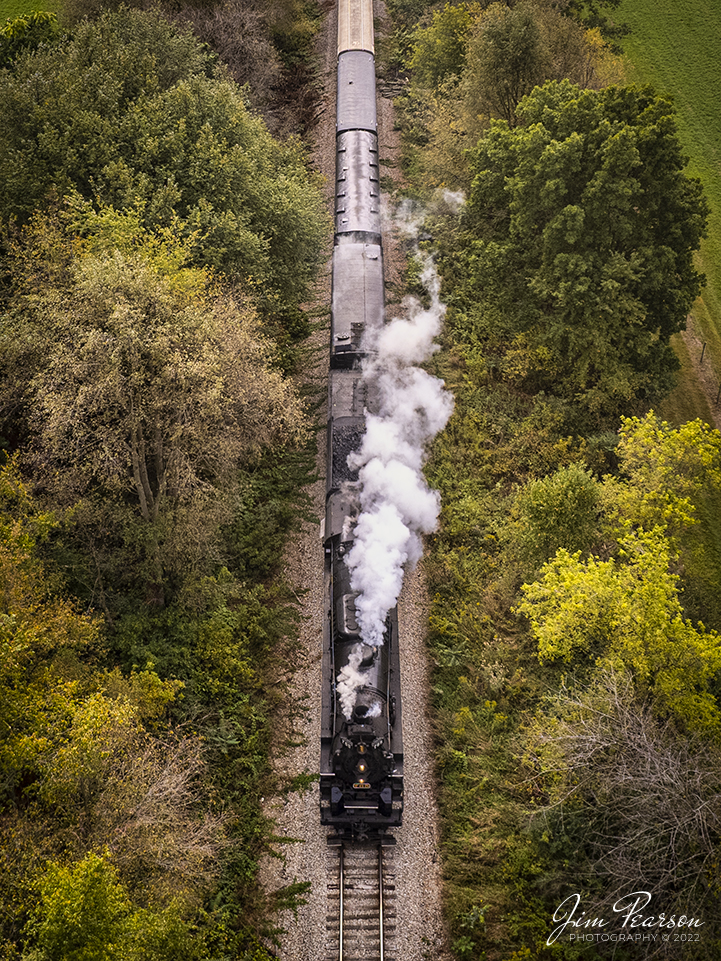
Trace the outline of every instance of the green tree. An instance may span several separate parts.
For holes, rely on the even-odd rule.
[[[53,723],[48,719],[64,717],[72,694],[73,666],[79,656],[98,647],[99,624],[91,618],[78,613],[70,602],[58,596],[36,557],[37,545],[58,524],[54,517],[35,506],[21,481],[15,463],[0,469],[0,805],[22,802],[23,785],[36,781],[45,762],[47,750],[53,741]],[[56,662],[64,664],[60,671],[53,670]]]
[[[74,190],[89,202],[121,209],[141,206],[145,226],[166,226],[179,219],[195,242],[196,261],[242,275],[267,299],[296,300],[303,295],[317,265],[327,222],[316,185],[308,174],[300,144],[275,142],[261,121],[248,113],[240,89],[223,75],[210,56],[188,32],[180,32],[156,14],[123,9],[80,24],[71,38],[56,46],[18,57],[15,72],[0,75],[0,126],[5,130],[0,147],[0,176],[5,184],[0,205],[0,216],[26,221],[31,212],[44,204],[52,188],[63,196]]]
[[[494,3],[478,17],[469,45],[468,97],[477,111],[503,119],[512,126],[517,123],[516,106],[522,98],[549,76],[551,64],[535,5],[526,0],[510,8],[502,3]]]
[[[403,101],[407,123],[412,119],[410,134],[422,148],[418,156],[427,186],[458,185],[467,193],[471,182],[465,151],[475,146],[493,118],[503,118],[512,126],[518,123],[516,107],[520,99],[543,81],[568,79],[582,87],[597,88],[623,79],[619,61],[597,30],[587,30],[552,3],[524,0],[516,4],[493,3],[482,10],[478,4],[450,6],[435,12],[430,26],[418,28],[409,65],[412,69],[412,83]]]
[[[468,244],[458,261],[468,278],[452,296],[461,307],[480,300],[480,306],[469,308],[480,323],[474,334],[499,343],[519,337],[532,348],[545,348],[547,361],[535,374],[537,386],[579,400],[594,416],[626,408],[638,398],[655,397],[668,389],[678,363],[669,342],[670,335],[684,328],[686,313],[701,285],[691,257],[704,233],[707,209],[699,181],[686,177],[671,105],[648,88],[612,87],[599,91],[583,90],[566,81],[550,82],[527,96],[518,106],[519,127],[497,121],[472,154],[473,184],[464,219]]]
[[[23,917],[37,898],[31,882],[43,861],[70,858],[81,860],[94,851],[113,849],[113,862],[130,896],[163,905],[196,903],[218,872],[218,854],[226,847],[227,814],[207,804],[207,748],[199,736],[168,730],[168,707],[175,702],[183,683],[160,679],[151,666],[127,675],[97,667],[103,653],[100,622],[80,613],[60,594],[57,578],[49,576],[38,557],[44,538],[57,532],[58,522],[32,501],[13,463],[0,470],[0,834],[0,936],[5,944],[18,939]],[[151,929],[143,922],[143,939],[161,938],[164,921]]]
[[[74,508],[76,521],[102,543],[111,527],[135,549],[139,575],[154,602],[163,605],[165,577],[204,568],[219,559],[218,530],[232,515],[229,494],[239,465],[258,454],[262,448],[295,440],[303,434],[302,407],[293,387],[273,366],[273,347],[259,334],[252,308],[214,286],[206,271],[179,267],[167,247],[147,245],[145,252],[87,254],[66,271],[66,281],[20,298],[3,331],[5,382],[0,403],[11,412],[24,397],[35,478],[65,508]],[[116,561],[128,565],[128,552]],[[109,575],[97,570],[102,582]]]
[[[533,570],[553,556],[560,547],[572,552],[588,550],[598,535],[598,516],[600,509],[600,487],[594,477],[579,464],[572,464],[551,475],[531,482],[519,491],[512,510],[511,523],[506,531],[512,549],[524,566],[529,566]]]
[[[104,857],[91,853],[74,867],[50,865],[40,884],[40,903],[36,918],[36,936],[41,958],[51,961],[114,961],[122,956],[122,945],[125,923],[131,909],[127,894],[119,883],[116,872]]]
[[[467,42],[467,69],[464,74],[463,83],[468,116],[505,119],[512,127],[520,122],[515,109],[521,99],[536,86],[548,80],[568,79],[582,87],[598,88],[621,74],[615,57],[597,30],[588,30],[569,17],[555,4],[522,0],[516,4],[493,3],[484,11],[476,15]]]
[[[721,515],[721,436],[717,430],[697,419],[674,428],[651,412],[643,418],[623,418],[617,452],[619,463],[619,478],[604,478],[604,500],[610,517],[649,529],[658,525],[665,529],[676,553],[683,586],[682,601],[688,616],[701,620],[717,629],[721,628],[721,601],[718,588],[721,577],[721,537],[718,520]]]
[[[138,909],[132,904],[128,894],[106,852],[102,855],[92,852],[73,865],[50,863],[38,884],[40,900],[26,929],[36,950],[26,956],[34,961],[140,961],[151,958],[155,961],[184,961],[204,956],[200,945],[194,942],[187,924],[182,920],[176,905],[172,904],[164,910]]]
[[[651,411],[644,418],[622,417],[617,453],[622,481],[614,486],[613,495],[618,509],[625,518],[648,529],[656,525],[665,526],[671,534],[680,535],[687,532],[688,526],[699,522],[707,504],[716,500],[721,492],[721,436],[718,431],[698,419],[674,428]]]
[[[474,16],[479,7],[463,3],[456,6],[447,3],[443,9],[434,11],[430,25],[417,29],[409,65],[413,73],[413,80],[422,86],[436,88],[450,77],[459,77],[465,68],[466,47]]]
[[[582,24],[588,27],[600,30],[604,36],[611,39],[623,37],[628,34],[629,28],[624,24],[610,18],[606,11],[610,13],[618,9],[621,4],[621,0],[564,0],[564,6],[567,12]]]
[[[670,570],[671,555],[665,535],[657,528],[650,532],[639,530],[621,538],[622,557],[603,562],[594,556],[583,562],[579,554],[571,555],[562,548],[542,570],[539,582],[523,585],[523,599],[515,611],[528,616],[541,660],[595,658],[601,666],[610,665],[630,671],[640,689],[651,689],[658,710],[672,714],[692,731],[716,735],[721,734],[721,711],[711,688],[721,666],[721,635],[687,622],[678,597],[678,576]]]
[[[12,65],[18,55],[24,51],[34,49],[42,43],[49,43],[58,38],[60,31],[55,13],[36,10],[12,19],[7,19],[0,29],[0,67],[7,67]]]

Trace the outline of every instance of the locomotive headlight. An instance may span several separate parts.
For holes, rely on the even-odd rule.
[[[360,773],[364,773],[366,769],[366,765],[364,763],[360,763],[357,768]]]

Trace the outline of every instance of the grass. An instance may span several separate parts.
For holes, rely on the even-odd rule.
[[[663,401],[656,405],[657,413],[665,420],[677,426],[697,418],[712,426],[714,422],[710,407],[699,381],[687,348],[680,335],[673,335],[672,344],[681,364],[677,386]]]
[[[0,0],[0,25],[7,19],[13,19],[24,14],[39,10],[58,13],[61,7],[61,0]]]
[[[688,173],[702,181],[711,209],[707,237],[703,242],[696,266],[706,275],[706,286],[694,307],[694,314],[707,342],[707,350],[715,369],[721,372],[721,176],[721,112],[718,108],[718,92],[721,87],[721,58],[718,54],[718,40],[721,35],[721,4],[716,0],[623,0],[616,19],[629,25],[631,33],[622,43],[629,62],[628,79],[652,84],[660,94],[670,95],[676,106],[680,139],[689,158]],[[676,419],[683,415],[679,409]]]

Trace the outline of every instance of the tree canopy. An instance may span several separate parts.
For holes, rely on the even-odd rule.
[[[513,127],[520,121],[515,109],[522,98],[544,81],[568,79],[582,87],[597,88],[609,82],[605,75],[614,73],[614,58],[598,30],[586,30],[555,5],[532,0],[521,0],[512,6],[501,3],[493,3],[475,19],[471,36],[468,41],[468,68],[464,79],[465,97],[469,113],[506,120]]]
[[[699,181],[686,177],[671,104],[648,88],[612,87],[597,91],[583,90],[568,81],[552,81],[523,98],[517,109],[520,125],[513,128],[505,121],[496,121],[472,154],[473,184],[464,219],[468,244],[461,259],[471,280],[463,286],[463,302],[476,298],[485,328],[520,345],[534,357],[536,386],[578,400],[594,414],[622,410],[639,398],[650,398],[667,389],[677,365],[668,337],[684,328],[686,314],[701,285],[691,257],[704,233],[707,209]]]
[[[19,937],[22,926],[30,946],[37,940],[42,959],[105,956],[92,942],[112,938],[95,893],[123,905],[122,916],[129,915],[128,890],[136,901],[154,901],[154,911],[133,918],[161,928],[167,924],[188,937],[177,909],[202,895],[217,870],[215,856],[225,843],[225,817],[210,810],[202,777],[207,767],[202,739],[187,732],[167,730],[168,709],[184,686],[181,681],[161,679],[150,666],[123,677],[119,670],[102,669],[103,637],[101,620],[82,613],[60,591],[60,581],[39,559],[42,543],[56,530],[59,522],[30,496],[12,463],[0,469],[0,867],[1,927],[5,944]],[[103,894],[86,872],[96,877],[99,871],[111,885]],[[142,954],[136,956],[166,957],[165,952]]]
[[[37,10],[5,21],[4,25],[0,27],[0,67],[11,66],[19,54],[26,50],[35,49],[40,43],[51,43],[59,37],[60,30],[55,13]]]
[[[412,48],[405,65],[411,69],[411,85],[402,101],[406,122],[413,118],[408,133],[420,150],[418,156],[428,186],[448,185],[468,191],[470,184],[467,150],[473,148],[494,117],[504,119],[513,127],[520,122],[515,109],[522,98],[544,81],[568,79],[582,87],[597,88],[623,78],[619,60],[597,29],[584,29],[557,0],[522,0],[516,3],[462,3],[435,10],[428,23],[425,19],[412,33]]]
[[[536,583],[524,584],[518,611],[528,616],[541,660],[563,659],[580,665],[591,659],[603,670],[610,667],[632,676],[639,692],[651,692],[655,709],[673,716],[690,730],[719,737],[721,714],[718,705],[718,679],[721,668],[721,635],[692,620],[698,610],[718,622],[713,581],[717,581],[718,553],[713,520],[710,524],[707,510],[718,505],[721,492],[721,436],[698,420],[673,429],[651,412],[644,418],[623,418],[617,450],[620,474],[598,481],[575,465],[528,485],[517,496],[513,511],[518,518],[514,540],[527,554],[545,548],[546,562]],[[699,603],[698,594],[709,594],[706,605]],[[600,553],[583,558],[591,546]],[[556,543],[549,542],[549,527]]]
[[[170,234],[163,239],[144,233],[133,217],[106,211],[93,235],[73,242],[51,218],[34,217],[14,273],[19,290],[0,334],[4,380],[0,395],[0,411],[27,435],[26,460],[32,468],[35,482],[62,510],[70,510],[93,544],[101,584],[109,578],[118,586],[129,576],[153,585],[151,593],[162,604],[165,579],[219,561],[218,530],[232,515],[233,486],[238,468],[266,447],[296,441],[303,435],[303,410],[292,383],[275,370],[273,345],[260,334],[253,307],[237,295],[221,288],[207,270],[182,266],[188,247]],[[114,576],[102,563],[110,529],[117,539]]]
[[[158,14],[122,9],[79,24],[73,35],[58,44],[19,56],[14,71],[0,74],[0,124],[5,131],[0,146],[0,177],[4,183],[0,216],[25,222],[53,189],[62,196],[74,191],[93,204],[125,209],[140,206],[146,226],[168,226],[174,219],[182,221],[187,235],[195,237],[195,260],[243,277],[267,296],[295,300],[302,296],[316,266],[326,225],[317,188],[305,167],[303,152],[297,143],[280,144],[271,137],[262,121],[248,113],[241,90],[227,79],[212,57],[190,33],[179,31]]]
[[[521,98],[548,77],[552,67],[537,7],[533,3],[522,2],[512,9],[501,3],[494,3],[479,17],[469,48],[469,78],[470,96],[478,110],[484,110],[492,116],[502,118],[512,125],[516,122],[515,109]]]
[[[306,410],[287,371],[294,358],[289,347],[306,326],[301,309],[330,225],[300,142],[276,143],[206,45],[157,14],[78,2],[72,35],[60,35],[42,16],[15,24],[0,46],[10,65],[0,72],[0,168],[4,186],[0,211],[0,777],[0,955],[42,961],[270,957],[255,936],[273,907],[257,881],[259,859],[272,840],[260,799],[277,789],[269,763],[272,727],[289,723],[277,677],[295,623],[290,591],[273,580],[315,464],[315,451],[304,450]],[[301,0],[260,1],[217,16],[205,5],[206,35],[240,25],[254,30],[265,5],[264,31],[280,19],[277,46],[297,32],[309,49],[315,21]],[[257,32],[226,44],[243,62],[264,45]],[[291,885],[277,899],[292,904],[301,885]],[[287,48],[288,61],[308,52],[298,44]],[[311,104],[316,90],[308,83],[299,99]]]
[[[465,66],[466,48],[473,21],[473,14],[479,12],[476,6],[463,3],[453,6],[447,2],[444,8],[434,11],[431,22],[428,26],[417,28],[409,65],[413,72],[414,83],[430,87],[436,87],[450,76],[458,76]]]
[[[667,541],[659,529],[628,534],[621,542],[624,559],[604,561],[592,557],[586,562],[562,549],[542,570],[539,582],[523,586],[524,599],[516,609],[529,617],[541,659],[565,658],[568,662],[577,654],[599,658],[599,663],[620,666],[631,672],[641,687],[651,687],[659,709],[676,715],[691,731],[718,734],[721,730],[721,712],[709,688],[721,667],[721,636],[686,621],[678,596],[678,577],[669,571],[670,554]]]
[[[439,262],[448,309],[435,369],[455,394],[455,415],[434,443],[427,471],[442,494],[442,522],[429,547],[428,571],[433,599],[429,636],[436,710],[446,903],[458,956],[535,957],[549,936],[553,911],[570,890],[600,913],[612,909],[620,890],[645,889],[664,902],[664,911],[703,917],[708,957],[718,953],[721,681],[719,433],[698,421],[677,429],[646,413],[652,399],[664,400],[676,365],[668,338],[682,327],[700,282],[692,267],[707,212],[699,184],[686,178],[671,105],[648,88],[600,86],[624,82],[623,65],[606,39],[621,32],[606,19],[620,3],[561,0],[482,1],[476,8],[429,6],[413,33],[412,78],[401,101],[406,167],[412,189],[459,187],[469,200],[458,216],[434,202],[424,224]],[[405,16],[395,38],[399,47],[408,35],[411,0],[393,0]],[[680,415],[677,393],[664,404],[664,414],[674,423]],[[577,949],[552,945],[564,957]]]
[[[229,294],[213,293],[202,274],[200,290],[189,294],[158,273],[142,256],[129,257],[116,253],[85,258],[77,267],[71,286],[45,290],[33,297],[32,308],[18,313],[7,325],[6,334],[31,347],[32,355],[16,356],[19,373],[31,376],[25,385],[30,421],[37,443],[34,461],[37,479],[71,497],[101,483],[107,491],[131,495],[145,520],[157,520],[165,504],[177,504],[211,483],[220,484],[239,463],[268,444],[284,442],[302,433],[300,404],[290,384],[272,366],[272,346],[259,336],[252,310]],[[22,367],[46,356],[35,370]]]
[[[533,570],[549,559],[561,547],[571,552],[586,550],[594,540],[597,532],[600,504],[599,486],[591,474],[577,463],[573,463],[554,474],[531,482],[519,491],[515,501],[506,535],[522,566],[528,566]]]

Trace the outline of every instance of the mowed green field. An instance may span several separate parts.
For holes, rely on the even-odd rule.
[[[712,210],[706,239],[703,243],[699,264],[707,278],[707,285],[693,309],[694,315],[708,343],[707,353],[715,370],[721,375],[721,0],[624,0],[615,17],[630,26],[632,32],[622,43],[629,62],[629,80],[652,83],[659,93],[671,95],[678,114],[679,134],[689,159],[688,172],[702,180]]]

